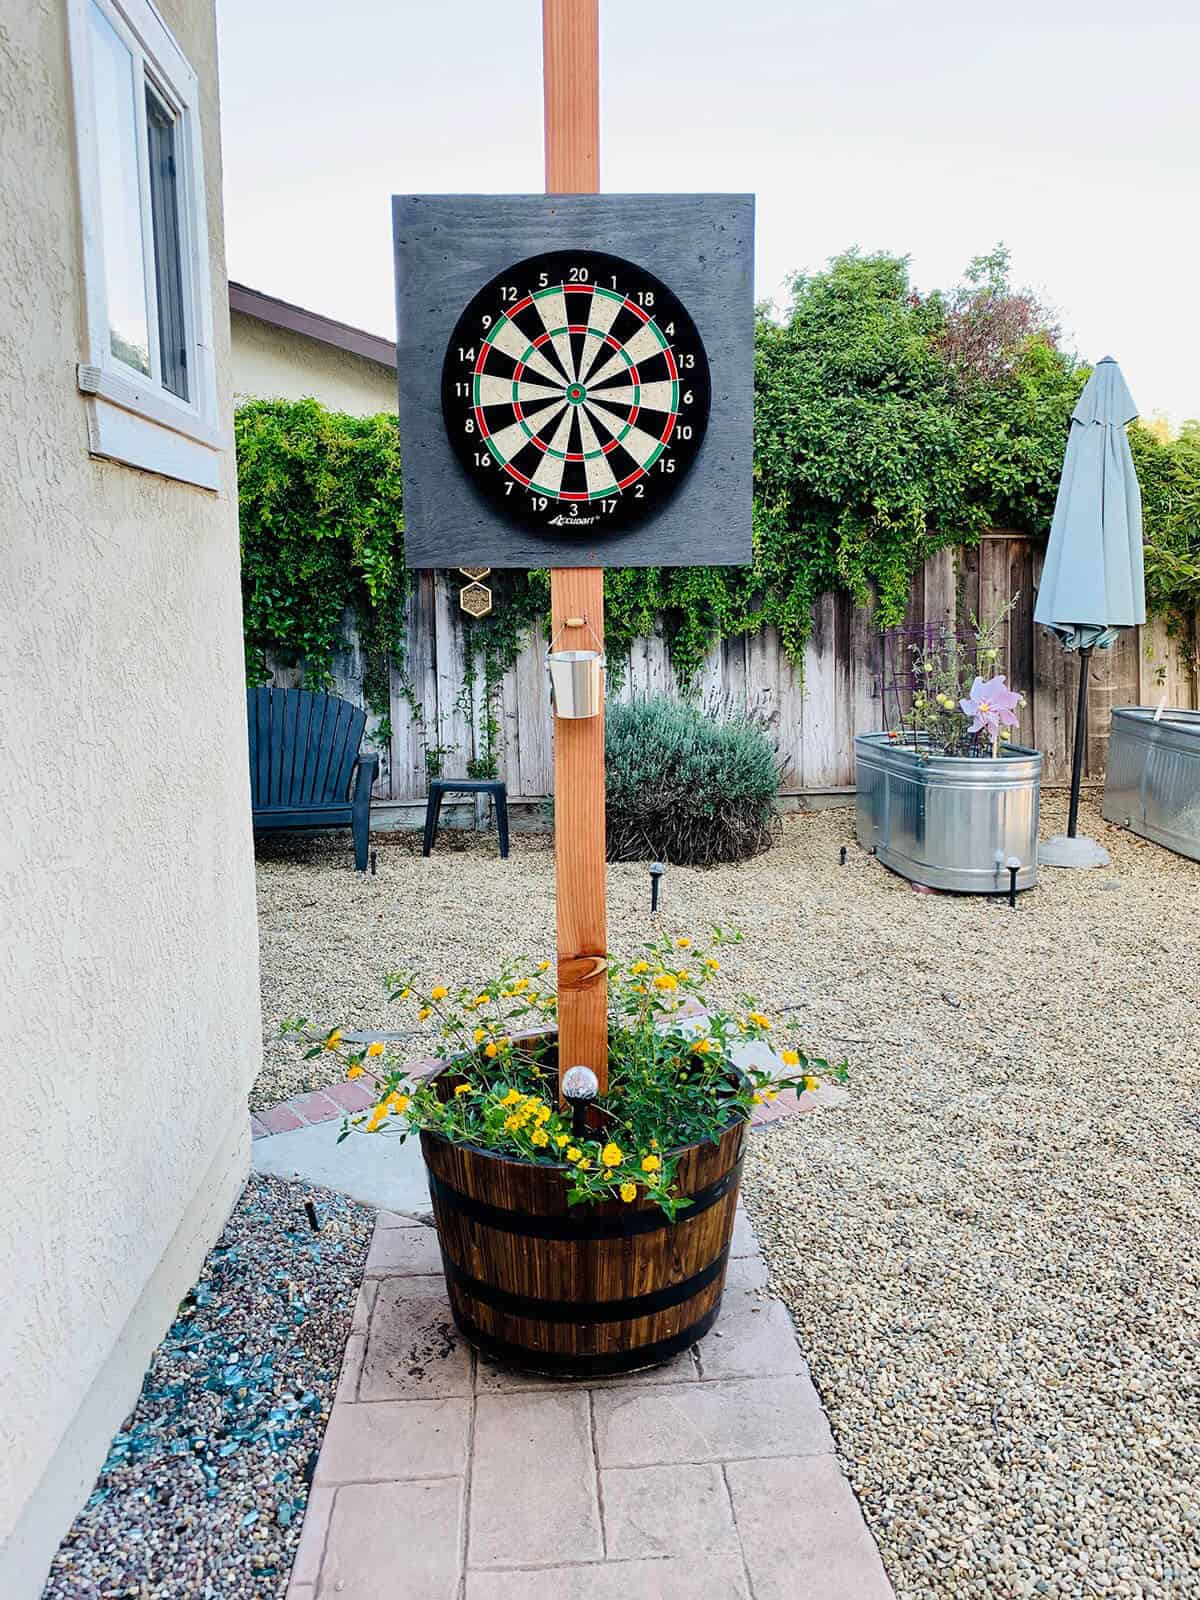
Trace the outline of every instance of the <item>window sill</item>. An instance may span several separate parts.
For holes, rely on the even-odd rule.
[[[79,366],[79,388],[86,397],[90,454],[213,490],[221,488],[221,454],[227,446],[218,431],[195,414],[175,406],[152,390],[144,389],[97,367]]]

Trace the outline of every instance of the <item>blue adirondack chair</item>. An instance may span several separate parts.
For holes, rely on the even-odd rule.
[[[357,870],[366,871],[368,860],[371,788],[378,768],[378,755],[359,753],[367,715],[362,709],[339,697],[295,689],[252,687],[247,690],[249,753],[254,831],[348,827],[352,828]]]

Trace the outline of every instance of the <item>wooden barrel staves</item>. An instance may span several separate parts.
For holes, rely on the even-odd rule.
[[[735,1216],[747,1124],[730,1124],[718,1142],[685,1147],[678,1163],[676,1184],[693,1202],[672,1224],[658,1206],[644,1199],[569,1207],[563,1167],[539,1166],[469,1146],[453,1145],[437,1134],[423,1130],[421,1138],[453,1316],[464,1336],[485,1354],[508,1366],[560,1376],[594,1376],[623,1373],[664,1362],[702,1338],[718,1316]]]

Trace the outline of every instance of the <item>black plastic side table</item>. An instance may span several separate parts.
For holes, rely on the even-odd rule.
[[[486,793],[492,796],[496,813],[500,858],[507,859],[509,852],[509,841],[506,784],[502,781],[462,779],[432,779],[430,785],[423,835],[423,855],[427,857],[431,854],[443,799],[447,794]]]

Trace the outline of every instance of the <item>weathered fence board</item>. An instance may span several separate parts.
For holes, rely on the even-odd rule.
[[[762,723],[779,749],[782,794],[814,793],[853,787],[853,735],[884,726],[883,642],[869,612],[839,593],[818,600],[800,671],[784,657],[775,628],[713,644],[690,691],[709,709],[743,713]],[[1001,530],[970,548],[940,551],[915,577],[905,620],[912,626],[951,624],[958,604],[986,619],[996,616],[1012,593],[1021,596],[1001,631],[1010,682],[1026,694],[1017,738],[1043,750],[1045,784],[1069,781],[1078,665],[1032,617],[1043,556],[1031,539]],[[408,606],[406,665],[391,668],[390,739],[382,744],[378,799],[414,803],[424,800],[430,774],[465,775],[468,761],[483,756],[485,718],[481,681],[466,689],[464,620],[458,608],[459,575],[421,571]],[[1200,638],[1195,621],[1187,637],[1173,638],[1159,619],[1123,635],[1111,651],[1095,653],[1091,661],[1086,775],[1093,781],[1103,777],[1112,706],[1133,703],[1200,707],[1195,651]],[[543,634],[539,629],[501,685],[495,703],[498,766],[513,799],[546,797],[553,788],[552,726]],[[617,699],[681,692],[661,628],[636,642],[611,693]],[[336,692],[363,705],[364,651],[348,616],[344,644],[332,664]],[[300,668],[275,662],[274,682],[290,687],[302,681]]]

